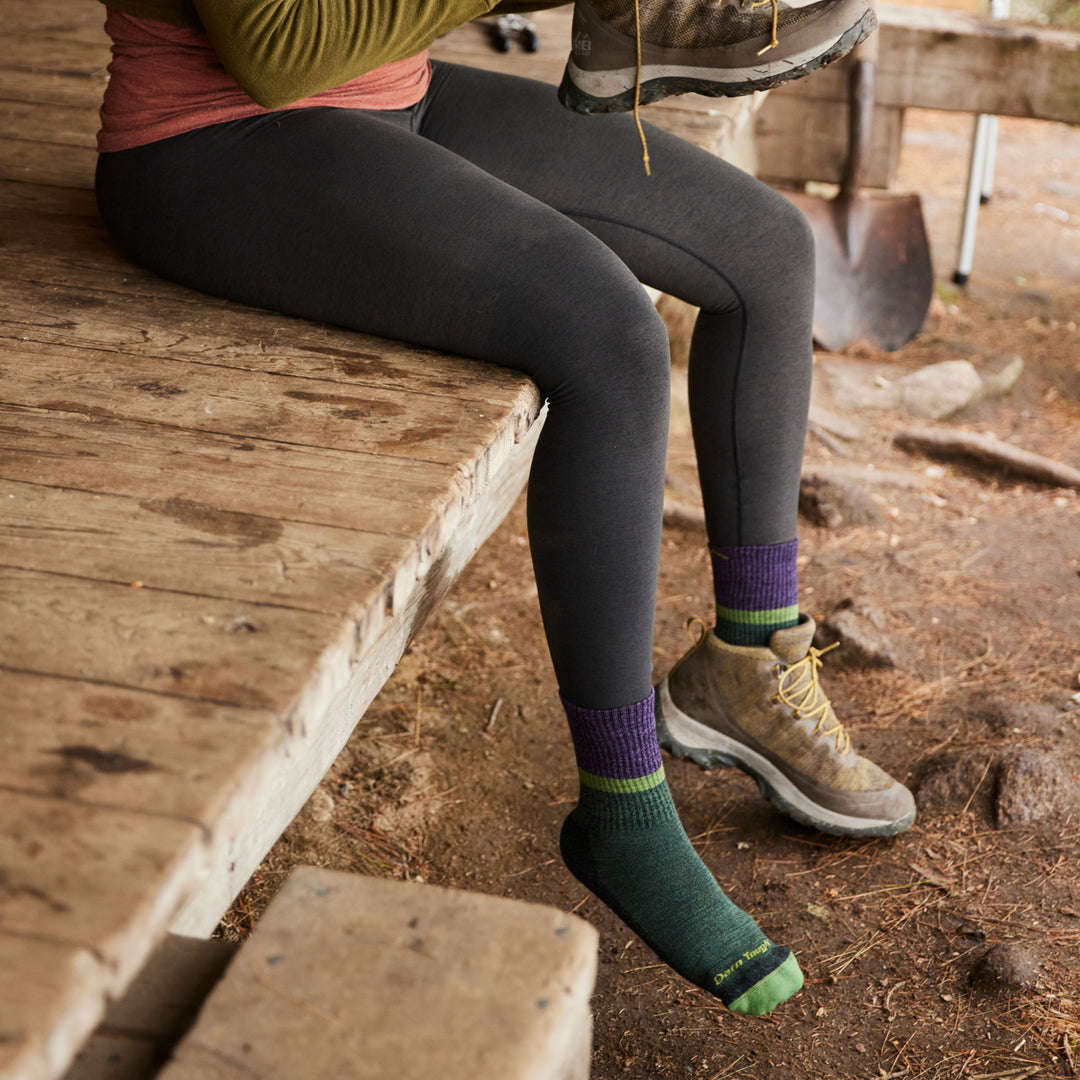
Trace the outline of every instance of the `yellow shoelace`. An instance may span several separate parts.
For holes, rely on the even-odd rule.
[[[635,90],[634,97],[633,114],[642,147],[642,158],[645,171],[647,176],[651,176],[650,161],[646,138],[640,118],[640,94],[642,74],[642,60],[640,9],[640,0],[635,0],[635,23],[636,57]]]
[[[846,754],[850,747],[850,738],[842,724],[837,720],[833,726],[825,727],[831,703],[818,682],[818,673],[822,666],[821,656],[838,646],[838,642],[820,650],[811,645],[806,656],[781,671],[776,695],[771,699],[792,709],[793,720],[817,719],[811,735],[824,737],[835,736],[835,747],[838,754]],[[804,692],[799,699],[794,698],[801,688]]]
[[[771,5],[772,9],[771,40],[761,49],[755,54],[759,56],[773,48],[777,47],[779,43],[777,38],[778,18],[778,0],[751,0],[748,6],[752,10],[767,5]]]
[[[640,96],[642,76],[642,60],[640,0],[634,0],[635,24],[636,62],[633,114],[642,148],[642,158],[646,175],[651,176],[650,160],[646,136],[640,118]],[[778,0],[751,0],[747,6],[746,0],[740,0],[741,4],[752,10],[770,4],[772,8],[771,39],[756,55],[760,55],[779,45],[777,36],[778,22]]]

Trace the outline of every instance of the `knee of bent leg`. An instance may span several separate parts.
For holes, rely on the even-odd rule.
[[[773,204],[769,216],[771,228],[771,252],[767,261],[787,288],[812,287],[814,270],[815,240],[813,231],[807,218],[800,209],[778,193],[771,192]]]
[[[802,211],[784,199],[784,209],[783,228],[790,241],[793,262],[801,276],[812,276],[815,257],[815,237],[809,221]]]
[[[730,283],[738,296],[739,304],[748,318],[770,320],[781,318],[797,324],[810,318],[813,304],[815,269],[814,235],[806,216],[779,193],[769,191],[764,197],[760,212],[755,219],[750,241],[744,245],[740,258],[732,264]]]
[[[648,293],[636,280],[631,279],[619,289],[609,291],[606,302],[600,300],[589,310],[588,323],[572,356],[567,358],[568,377],[563,387],[564,394],[580,399],[602,401],[630,423],[649,426],[666,425],[669,409],[670,359],[667,329]]]
[[[529,338],[530,364],[540,390],[554,408],[599,406],[608,414],[618,412],[634,423],[655,423],[666,418],[669,405],[669,349],[666,327],[647,291],[606,248],[601,252],[590,250],[564,262],[561,275],[535,291],[522,331]]]

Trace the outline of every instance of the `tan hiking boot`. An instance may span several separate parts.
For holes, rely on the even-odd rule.
[[[851,836],[889,836],[904,831],[914,822],[916,811],[912,793],[876,765],[857,754],[818,681],[822,653],[811,645],[815,630],[815,621],[804,615],[799,625],[773,633],[769,647],[732,646],[708,631],[657,687],[656,710],[660,746],[703,767],[738,766],[756,779],[763,794],[778,809],[802,823],[828,833]]]

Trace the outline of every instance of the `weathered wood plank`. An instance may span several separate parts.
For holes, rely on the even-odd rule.
[[[287,739],[288,733],[272,712],[236,708],[76,679],[0,670],[0,690],[4,704],[4,722],[0,729],[0,788],[53,797],[116,810],[137,811],[197,822],[209,830],[254,760],[270,743]]]
[[[978,17],[964,12],[881,3],[877,8],[881,26],[874,100],[882,105],[1024,117],[1080,123],[1080,33]],[[775,96],[800,95],[847,102],[850,59],[844,61],[771,92]]]
[[[16,32],[12,36],[18,47],[5,51],[0,56],[0,78],[7,72],[57,76],[65,79],[106,81],[104,69],[110,59],[109,41],[104,32],[102,25],[92,40],[80,40],[69,36]]]
[[[0,401],[95,418],[133,419],[176,428],[336,449],[355,449],[458,466],[501,451],[529,426],[535,411],[535,393],[523,388],[508,418],[504,410],[481,401],[449,400],[444,396],[368,385],[352,387],[325,381],[191,363],[186,361],[13,341],[4,351],[7,370],[0,388]]]
[[[833,101],[803,96],[783,95],[771,92],[754,119],[754,136],[757,159],[757,175],[766,182],[783,184],[810,180],[838,183],[842,178],[850,151],[847,110]],[[865,187],[886,188],[895,175],[899,162],[904,110],[893,106],[876,105],[874,109],[869,153],[861,183]]]
[[[201,1080],[261,1080],[257,1073],[254,1077],[247,1065],[231,1062],[215,1050],[188,1044],[183,1051],[182,1065],[187,1075],[196,1076]],[[173,1064],[167,1063],[165,1068],[176,1068]]]
[[[78,227],[85,228],[91,221],[96,222],[99,230],[103,233],[96,207],[94,193],[88,189],[73,190],[17,183],[0,179],[0,220],[4,220],[5,230],[17,221],[17,215],[27,213],[46,219],[56,217],[71,221]]]
[[[89,107],[53,106],[37,103],[0,101],[0,130],[5,138],[93,149],[96,143],[97,109]]]
[[[96,152],[87,147],[61,147],[55,144],[0,136],[0,178],[19,182],[85,188],[92,187]]]
[[[232,368],[335,381],[344,387],[367,385],[507,405],[517,398],[524,382],[521,374],[416,346],[234,304],[203,306],[203,294],[178,287],[134,309],[114,292],[99,289],[88,272],[86,282],[61,284],[35,280],[26,259],[7,256],[0,250],[0,280],[6,280],[0,299],[0,350],[4,339],[41,342],[77,348],[108,349],[130,354],[185,359]]]
[[[97,212],[93,191],[87,189],[77,190],[19,183],[0,179],[0,220],[3,226],[3,237],[16,230],[20,215],[27,214],[40,221],[47,221],[51,218],[61,219],[72,227],[86,231],[93,223],[100,237],[105,234]]]
[[[327,701],[347,677],[357,631],[347,620],[286,609],[116,585],[0,566],[0,654],[7,669],[92,681],[256,709],[271,709],[283,715],[310,700]],[[320,674],[330,678],[330,692],[320,685]]]
[[[5,38],[39,36],[86,41],[95,43],[105,40],[103,29],[105,9],[101,4],[84,2],[44,3],[39,0],[4,0],[0,5],[0,32]]]
[[[0,1076],[8,1080],[45,1080],[59,1075],[72,1055],[98,1021],[104,1009],[106,974],[102,965],[88,950],[73,945],[50,942],[34,937],[23,938],[0,930],[0,1057]]]
[[[231,512],[354,529],[368,529],[376,522],[381,533],[414,537],[420,544],[435,545],[456,520],[455,506],[470,495],[466,478],[459,469],[448,476],[448,466],[402,458],[282,444],[264,439],[242,439],[172,430],[164,441],[155,425],[115,419],[94,419],[0,404],[0,477],[97,493],[173,499],[190,504],[205,504],[207,491],[220,492],[219,501]]]
[[[35,183],[7,182],[0,180],[0,253],[8,262],[3,278],[17,280],[21,278],[61,282],[82,280],[117,297],[125,295],[139,296],[141,282],[160,286],[160,279],[126,261],[109,239],[97,211],[92,191],[88,188],[64,188]],[[173,294],[190,293],[170,284],[169,291]],[[68,213],[62,209],[65,203],[71,207]]]
[[[0,894],[0,926],[4,933],[86,948],[102,960],[106,990],[113,993],[126,985],[141,967],[170,916],[207,871],[202,832],[194,825],[159,816],[93,807],[59,799],[8,791],[0,802],[0,864],[5,867],[4,887]]]
[[[17,58],[14,66],[0,67],[0,100],[85,108],[98,106],[107,81],[105,67],[108,57],[104,56],[104,62],[94,65],[92,70],[68,73],[17,67],[18,51],[25,46],[25,39],[16,38],[11,54]]]
[[[349,617],[382,600],[386,587],[406,565],[416,567],[415,538],[376,532],[376,520],[364,531],[284,521],[274,515],[242,513],[230,509],[229,489],[205,491],[199,501],[173,497],[167,489],[147,498],[92,493],[0,479],[0,560],[9,567],[65,574],[117,584],[137,583],[164,591],[189,592],[239,603],[275,604],[309,612]]]
[[[217,940],[205,940],[169,935],[161,942],[122,999],[109,1004],[102,1022],[80,1050],[70,1068],[64,1075],[64,1080],[153,1080],[175,1045],[184,1034],[203,1005],[206,997],[236,954],[238,946]]]

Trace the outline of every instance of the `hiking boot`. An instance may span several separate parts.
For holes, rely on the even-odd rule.
[[[755,778],[763,795],[777,808],[799,822],[828,833],[850,836],[891,836],[911,826],[917,813],[911,792],[877,766],[857,754],[818,681],[822,651],[811,646],[816,624],[804,615],[799,625],[775,632],[766,647],[729,645],[708,631],[657,688],[656,705],[659,744],[675,756],[689,759],[704,767],[737,766]]]
[[[873,31],[878,23],[868,0],[635,0],[616,0],[575,0],[571,52],[558,94],[563,105],[578,113],[621,112],[672,95],[692,92],[709,96],[737,96],[774,87],[819,69],[843,56]]]

